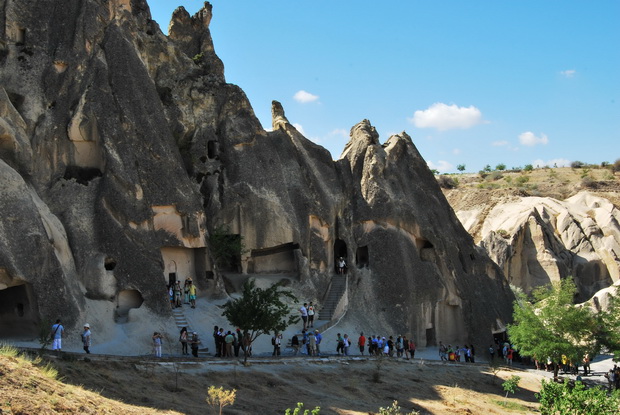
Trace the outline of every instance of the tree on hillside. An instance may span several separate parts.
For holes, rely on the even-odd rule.
[[[506,169],[506,165],[503,163],[501,163],[496,165],[496,170],[500,171],[504,171]]]
[[[596,335],[597,329],[596,318],[588,307],[575,307],[573,301],[576,288],[571,278],[547,287],[541,287],[533,292],[533,300],[529,301],[525,295],[520,295],[514,303],[514,309],[513,313],[514,323],[508,326],[508,336],[521,355],[532,357],[539,360],[549,359],[553,360],[554,378],[557,378],[559,367],[563,355],[573,362],[580,362],[586,352],[593,356],[598,352],[600,347]]]
[[[457,166],[457,170],[461,172],[462,172],[466,169],[466,165],[464,164],[458,164]]]
[[[226,317],[230,324],[241,329],[244,334],[248,332],[250,344],[262,334],[272,332],[283,332],[287,327],[300,321],[298,316],[290,315],[290,307],[282,301],[284,297],[296,303],[296,298],[290,291],[280,290],[281,282],[266,289],[257,288],[254,281],[250,279],[244,283],[242,296],[225,304],[222,315]],[[247,360],[248,352],[245,352],[244,364]]]

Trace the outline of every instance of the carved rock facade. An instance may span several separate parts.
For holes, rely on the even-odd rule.
[[[0,1],[0,212],[0,325],[15,334],[20,329],[31,334],[39,320],[63,315],[69,325],[92,316],[92,310],[109,310],[97,319],[118,319],[139,306],[156,316],[170,314],[165,288],[169,280],[193,276],[201,292],[223,294],[222,270],[214,266],[207,235],[222,223],[242,239],[247,248],[234,271],[252,275],[281,274],[292,278],[295,291],[320,302],[334,275],[336,257],[345,256],[349,264],[347,317],[382,332],[393,330],[414,335],[420,345],[448,342],[488,342],[492,329],[500,329],[510,317],[512,296],[500,270],[462,227],[409,136],[402,132],[380,145],[376,131],[366,119],[351,129],[351,138],[339,160],[333,161],[328,151],[304,138],[288,121],[280,104],[273,102],[273,132],[263,130],[241,88],[225,82],[223,64],[215,54],[208,26],[212,16],[209,3],[193,17],[180,7],[174,13],[168,37],[162,34],[144,0]],[[103,301],[117,307],[94,307]]]

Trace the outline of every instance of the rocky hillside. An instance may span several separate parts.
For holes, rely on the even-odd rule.
[[[509,282],[529,292],[535,287],[570,276],[574,277],[579,289],[579,300],[586,301],[598,291],[618,282],[620,278],[620,180],[608,169],[580,168],[547,168],[524,172],[490,172],[485,179],[478,175],[464,175],[456,177],[459,183],[458,188],[443,190],[464,226],[502,269]]]
[[[224,273],[282,276],[301,297],[323,303],[335,274],[335,260],[343,256],[349,264],[340,314],[360,318],[369,329],[411,334],[422,345],[441,339],[447,342],[485,342],[510,319],[512,294],[499,269],[464,230],[408,134],[393,135],[380,145],[378,134],[367,119],[354,126],[340,160],[334,161],[325,149],[309,141],[288,122],[281,104],[273,103],[273,131],[265,132],[241,88],[225,82],[224,67],[216,54],[209,27],[213,15],[210,3],[192,17],[181,7],[174,12],[167,37],[152,19],[145,0],[0,1],[0,152],[0,334],[34,336],[40,322],[63,315],[69,327],[82,321],[119,331],[140,312],[142,319],[172,317],[165,287],[171,281],[193,277],[203,299],[227,295]],[[246,248],[226,262],[216,255],[210,236],[224,232],[224,240],[242,241]]]

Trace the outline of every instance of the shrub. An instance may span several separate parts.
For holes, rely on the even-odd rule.
[[[491,181],[495,181],[500,179],[504,177],[500,171],[492,171],[487,177],[488,180]]]
[[[210,386],[208,389],[208,394],[206,400],[208,404],[216,408],[219,407],[219,414],[222,414],[223,407],[230,405],[233,405],[236,398],[236,389],[229,390],[223,389],[223,387],[216,388],[215,386]]]
[[[542,381],[542,387],[540,391],[536,396],[540,403],[540,411],[542,415],[570,414],[607,415],[616,414],[620,405],[620,394],[617,390],[610,396],[607,395],[606,391],[599,387],[595,387],[587,389],[583,383],[578,381],[573,384],[567,379],[562,383],[558,383],[551,381]]]
[[[506,165],[502,163],[501,163],[496,166],[496,170],[502,171],[506,169]]]
[[[510,237],[510,236],[509,232],[504,229],[498,229],[496,233],[500,236],[505,239],[509,239]]]
[[[481,179],[485,179],[488,175],[488,172],[487,172],[483,170],[481,170],[480,172],[479,170],[479,175]]]
[[[531,164],[526,164],[524,168],[522,169],[528,172],[533,170],[533,165]]]
[[[490,172],[492,170],[490,165],[488,163],[483,169],[483,171],[488,172]]]
[[[518,176],[516,179],[517,186],[518,185],[523,185],[529,181],[529,177],[527,176]]]
[[[594,189],[598,188],[598,182],[592,179],[591,177],[587,176],[585,177],[583,177],[581,183],[581,187],[584,188]]]
[[[458,164],[457,166],[457,170],[462,172],[463,171],[466,169],[466,165],[464,164]]]
[[[458,183],[456,180],[449,176],[444,175],[440,175],[437,180],[440,187],[446,189],[453,189],[457,187],[458,187]]]
[[[291,408],[286,409],[285,414],[286,415],[319,415],[320,413],[320,407],[316,407],[312,410],[304,409],[304,404],[300,402],[299,402],[294,410],[289,409]]]
[[[385,408],[380,406],[379,411],[379,415],[404,415],[400,406],[398,406],[398,402],[395,400],[392,404],[391,406]],[[418,411],[414,411],[407,414],[410,415],[416,415],[420,413]]]
[[[581,168],[584,166],[584,163],[580,161],[574,161],[570,163],[570,167],[574,169]]]
[[[615,172],[616,172],[620,171],[620,159],[617,159],[611,167],[612,171]]]

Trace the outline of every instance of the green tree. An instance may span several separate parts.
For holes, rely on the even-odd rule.
[[[506,165],[503,163],[499,163],[501,164],[497,164],[496,169],[496,170],[503,171],[506,169]]]
[[[595,317],[588,307],[575,307],[573,301],[576,288],[571,278],[555,283],[550,287],[540,287],[533,292],[533,301],[529,301],[525,295],[520,295],[514,303],[513,319],[514,323],[508,326],[508,334],[511,341],[522,356],[529,356],[539,360],[550,358],[553,362],[554,368],[554,378],[557,379],[559,364],[563,355],[573,362],[581,361],[586,352],[593,356],[599,351],[599,344],[596,338],[597,327]]]
[[[505,398],[507,398],[509,393],[512,393],[513,395],[519,390],[518,385],[520,381],[520,376],[512,375],[509,379],[502,383],[502,387],[506,393]]]
[[[256,288],[254,280],[250,279],[244,283],[242,296],[225,304],[223,314],[232,326],[240,328],[243,333],[248,333],[250,344],[262,334],[272,332],[282,332],[288,326],[299,322],[299,316],[290,315],[290,307],[282,300],[285,298],[297,303],[297,299],[290,291],[280,290],[281,282],[266,289]],[[245,352],[244,363],[247,363],[247,354]]]
[[[216,387],[212,385],[208,389],[206,401],[207,403],[215,408],[219,408],[219,415],[223,414],[222,413],[223,407],[230,405],[233,405],[236,398],[236,389],[227,390],[222,387]]]
[[[220,268],[225,269],[233,268],[240,263],[241,255],[246,251],[241,235],[231,234],[228,225],[219,225],[210,233],[209,240],[210,249],[215,262]]]
[[[458,164],[457,166],[457,170],[461,172],[462,172],[466,169],[466,165],[464,164]]]
[[[609,295],[608,299],[609,299],[607,308],[604,310],[600,310],[597,315],[598,323],[597,339],[601,345],[605,347],[614,354],[614,361],[620,361],[620,293],[614,296]]]
[[[533,170],[533,165],[531,164],[526,164],[524,168],[523,169],[523,170],[528,171],[528,172]]]
[[[540,403],[540,412],[544,415],[617,415],[620,404],[620,395],[617,390],[610,397],[601,387],[586,388],[582,382],[578,381],[573,385],[566,378],[564,383],[560,383],[542,380],[542,386],[540,392],[535,395]]]
[[[488,163],[483,169],[484,172],[490,172],[492,170],[490,165]]]
[[[320,413],[320,407],[316,406],[313,410],[305,409],[304,408],[304,404],[298,401],[296,409],[287,408],[285,412],[285,415],[319,415]]]

